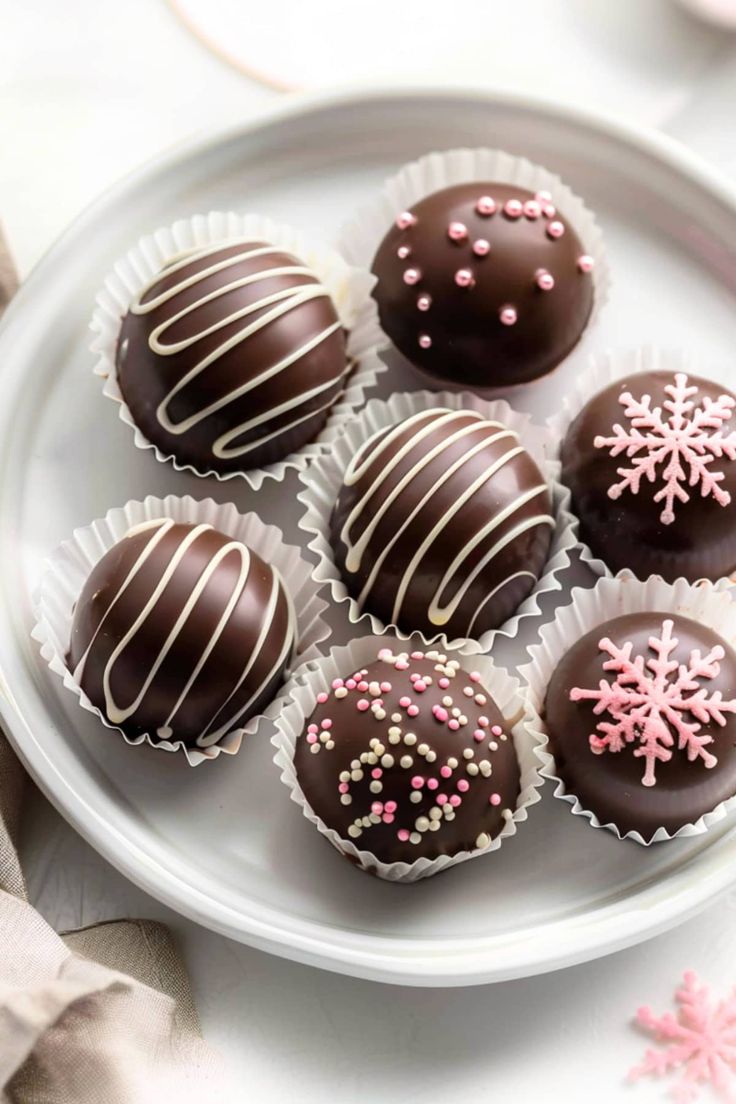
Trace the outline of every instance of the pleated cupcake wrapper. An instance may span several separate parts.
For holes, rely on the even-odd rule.
[[[518,670],[519,677],[528,689],[532,706],[543,718],[546,693],[551,676],[564,656],[584,635],[614,618],[631,613],[642,612],[687,617],[709,627],[730,646],[736,647],[736,602],[731,600],[728,581],[691,583],[682,578],[668,584],[658,576],[651,576],[644,582],[627,573],[621,573],[615,578],[601,578],[592,589],[573,588],[570,605],[556,609],[555,620],[541,627],[538,642],[529,648],[530,661]],[[538,752],[542,762],[541,775],[555,784],[554,796],[569,803],[573,814],[587,819],[593,827],[610,831],[619,839],[628,839],[645,846],[675,838],[686,838],[703,834],[736,809],[736,796],[723,802],[697,820],[671,833],[661,826],[648,841],[637,831],[621,832],[614,823],[603,824],[593,812],[585,808],[577,796],[569,792],[557,771],[543,719],[544,740]]]
[[[546,424],[556,445],[555,455],[559,457],[563,441],[573,421],[589,401],[616,381],[632,375],[647,372],[666,371],[674,374],[680,372],[714,378],[725,378],[723,386],[729,387],[727,372],[721,371],[717,377],[711,377],[707,369],[700,366],[695,356],[680,349],[661,349],[650,346],[641,346],[636,348],[608,350],[590,357],[583,370],[562,398],[560,408],[548,418]],[[580,559],[598,576],[612,577],[613,573],[604,561],[580,538],[580,521],[573,509],[570,492],[566,490],[563,508],[565,518],[575,534]],[[649,484],[644,483],[639,493],[647,495]]]
[[[491,148],[463,148],[431,153],[406,165],[386,181],[380,193],[343,226],[338,237],[338,248],[349,263],[369,273],[379,245],[399,214],[430,194],[450,186],[472,182],[504,183],[534,192],[545,190],[551,192],[553,204],[576,231],[586,253],[594,259],[594,299],[592,312],[586,330],[594,324],[609,295],[611,279],[602,233],[593,214],[584,203],[555,173],[524,158]],[[506,394],[527,387],[526,383],[511,387],[483,388],[482,392],[487,398],[499,393]],[[382,331],[382,351],[393,346],[391,339]],[[415,372],[429,384],[432,379],[420,368],[413,366]],[[443,388],[452,387],[451,380],[442,380]]]
[[[319,558],[312,577],[318,582],[328,584],[334,601],[346,604],[349,621],[376,634],[391,632],[402,641],[412,635],[392,623],[386,623],[368,610],[363,610],[349,593],[337,566],[330,540],[330,519],[348,464],[362,444],[373,434],[424,410],[439,407],[477,411],[486,418],[500,421],[516,432],[522,444],[538,464],[549,485],[557,522],[543,572],[533,589],[512,617],[496,629],[485,632],[478,639],[458,638],[448,642],[445,634],[439,631],[430,637],[421,634],[425,644],[440,642],[454,647],[463,646],[470,651],[489,651],[497,634],[510,637],[516,634],[520,621],[540,615],[539,599],[542,595],[560,589],[559,577],[570,564],[570,552],[576,543],[573,531],[561,508],[570,495],[559,483],[559,463],[551,458],[554,444],[548,432],[533,423],[529,415],[515,410],[502,400],[487,401],[472,393],[418,391],[407,393],[396,393],[386,400],[371,399],[362,412],[347,424],[329,454],[318,459],[299,477],[304,486],[297,497],[306,509],[298,525],[310,537],[308,546]]]
[[[142,502],[130,501],[125,506],[109,510],[105,517],[79,529],[50,556],[34,601],[35,625],[31,635],[41,644],[41,654],[49,667],[78,698],[83,709],[96,715],[106,727],[119,732],[128,745],[144,744],[170,752],[182,751],[191,767],[224,754],[237,754],[244,737],[255,734],[263,720],[277,715],[283,703],[281,692],[262,714],[253,718],[243,727],[225,735],[217,744],[199,748],[145,734],[132,738],[110,722],[89,699],[66,665],[66,656],[70,641],[74,606],[92,569],[112,546],[133,527],[163,516],[184,524],[206,524],[246,544],[279,572],[295,611],[297,640],[293,662],[303,662],[321,654],[319,645],[332,634],[322,615],[327,605],[319,595],[320,586],[310,578],[310,567],[302,558],[299,549],[284,543],[283,533],[277,527],[264,524],[255,513],[240,514],[232,504],[219,504],[210,499],[198,501],[189,496],[179,497],[170,495],[163,499],[149,496]]]
[[[543,784],[539,751],[545,740],[538,715],[516,679],[487,656],[469,653],[463,648],[441,649],[444,653],[458,659],[465,669],[479,672],[483,688],[491,695],[509,726],[520,767],[520,792],[513,815],[486,847],[430,859],[423,857],[412,862],[382,862],[370,851],[361,849],[329,827],[314,813],[298,781],[294,763],[296,743],[301,736],[316,705],[317,693],[330,689],[334,678],[343,677],[376,660],[379,650],[388,647],[397,652],[427,648],[419,634],[414,634],[402,643],[392,638],[372,636],[355,639],[345,646],[335,648],[319,659],[306,662],[296,670],[285,691],[288,701],[275,719],[276,732],[272,739],[275,750],[274,761],[293,801],[302,809],[303,814],[338,851],[364,869],[390,882],[411,883],[429,877],[458,864],[494,851],[515,834],[519,825],[527,820],[529,808],[540,800],[540,789]]]
[[[363,404],[366,394],[386,367],[375,350],[382,340],[376,305],[370,293],[375,279],[368,273],[350,266],[335,250],[313,248],[298,231],[259,215],[214,212],[179,220],[144,237],[117,262],[98,293],[90,327],[95,334],[90,350],[96,355],[95,373],[104,379],[103,394],[117,403],[120,419],[132,429],[136,448],[153,450],[158,461],[171,463],[175,469],[223,481],[241,477],[254,490],[258,490],[266,479],[282,480],[288,470],[303,470],[311,459],[321,454],[337,436],[343,423]],[[116,350],[121,324],[134,297],[171,257],[188,248],[245,239],[264,240],[300,257],[315,273],[330,293],[344,327],[349,331],[347,349],[352,369],[320,435],[283,460],[250,471],[222,473],[196,470],[192,465],[179,462],[173,454],[167,454],[149,440],[138,427],[121,391],[117,377]]]

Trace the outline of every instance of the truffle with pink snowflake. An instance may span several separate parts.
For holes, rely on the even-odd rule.
[[[659,634],[650,636],[648,643],[650,655],[634,655],[632,642],[617,643],[606,636],[599,641],[599,650],[609,657],[602,663],[603,671],[616,674],[612,683],[602,678],[597,689],[574,687],[569,692],[570,701],[593,701],[593,713],[602,718],[589,738],[590,750],[597,755],[622,752],[632,748],[633,756],[644,760],[642,784],[648,787],[656,785],[656,764],[668,762],[676,752],[685,753],[688,762],[701,762],[705,768],[714,768],[718,761],[710,746],[714,743],[713,735],[703,726],[726,725],[726,713],[736,713],[736,700],[724,700],[721,690],[711,690],[704,684],[718,677],[725,653],[721,644],[716,644],[704,656],[698,648],[691,651],[687,663],[679,662],[673,655],[679,643],[673,632],[673,620],[664,619]]]
[[[710,1085],[722,1101],[733,1101],[736,1084],[736,987],[718,1004],[713,1003],[707,986],[700,984],[695,972],[687,971],[675,997],[678,1007],[676,1015],[669,1012],[657,1017],[647,1005],[638,1010],[636,1024],[654,1036],[661,1049],[647,1051],[641,1063],[628,1072],[630,1080],[635,1081],[645,1076],[665,1077],[671,1075],[677,1078],[670,1094],[677,1104],[690,1104],[697,1099],[699,1086]]]
[[[627,389],[619,398],[629,425],[614,424],[611,436],[597,435],[594,439],[595,449],[607,449],[612,458],[624,455],[630,464],[616,468],[620,480],[609,487],[608,494],[611,499],[619,499],[626,491],[637,495],[645,481],[657,486],[652,501],[662,504],[660,519],[665,526],[674,522],[676,505],[686,503],[697,489],[702,497],[710,497],[722,507],[731,502],[731,494],[721,486],[725,478],[723,464],[736,460],[736,430],[725,431],[724,427],[732,418],[736,401],[732,395],[722,394],[713,399],[704,393],[699,402],[694,401],[699,392],[698,386],[689,384],[686,373],[676,373],[673,382],[664,387],[667,397],[661,406],[652,406],[651,396],[645,393],[639,400]]]

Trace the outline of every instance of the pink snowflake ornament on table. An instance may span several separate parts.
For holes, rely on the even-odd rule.
[[[665,619],[659,636],[650,636],[648,644],[654,655],[647,658],[641,655],[632,658],[633,645],[629,641],[620,646],[606,637],[599,642],[599,649],[610,657],[603,664],[603,670],[617,673],[613,684],[602,678],[597,689],[575,688],[570,689],[570,701],[595,701],[593,712],[606,718],[598,723],[596,732],[589,736],[590,747],[594,754],[618,753],[635,744],[633,755],[646,761],[642,784],[650,787],[656,785],[656,763],[670,761],[675,750],[686,752],[689,761],[701,760],[706,768],[714,768],[718,759],[707,749],[714,737],[701,731],[704,723],[726,724],[725,713],[736,713],[736,700],[724,701],[720,691],[709,694],[699,681],[717,678],[725,651],[717,644],[703,657],[699,650],[692,650],[687,665],[671,658],[679,640],[673,636],[673,620]]]
[[[688,1104],[697,1099],[699,1085],[710,1084],[722,1101],[735,1101],[731,1089],[736,1071],[736,988],[714,1007],[707,986],[699,984],[696,973],[689,971],[684,974],[683,983],[676,992],[677,1016],[667,1012],[658,1017],[646,1006],[638,1010],[636,1023],[654,1036],[666,1049],[647,1051],[642,1062],[629,1072],[629,1079],[635,1081],[645,1076],[661,1076],[681,1071],[682,1075],[671,1091],[672,1098],[679,1104]]]
[[[732,418],[736,401],[729,395],[720,395],[716,400],[704,395],[698,407],[692,399],[698,392],[698,386],[688,386],[687,374],[677,373],[672,384],[667,384],[665,390],[669,397],[661,407],[652,407],[649,394],[637,399],[627,390],[618,398],[630,423],[627,428],[615,423],[612,436],[595,436],[594,447],[608,449],[611,458],[624,454],[631,464],[617,469],[620,480],[608,489],[609,498],[618,499],[626,490],[638,495],[643,480],[654,483],[660,480],[662,484],[653,497],[655,503],[663,503],[660,519],[666,526],[675,520],[675,504],[688,502],[691,494],[685,489],[699,487],[702,498],[710,496],[723,507],[729,505],[732,496],[718,485],[725,479],[723,471],[712,470],[714,460],[736,460],[736,429],[725,435],[722,426]]]

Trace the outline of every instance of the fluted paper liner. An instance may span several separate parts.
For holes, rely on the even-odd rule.
[[[439,857],[433,860],[423,857],[412,862],[383,863],[370,851],[359,849],[352,840],[341,837],[314,813],[299,784],[294,764],[295,747],[316,705],[317,693],[330,688],[333,680],[375,661],[381,648],[389,647],[398,652],[426,646],[418,634],[413,634],[404,646],[391,637],[362,637],[345,646],[334,648],[328,655],[304,664],[295,672],[284,692],[288,700],[275,719],[276,733],[271,739],[275,749],[274,761],[293,800],[301,808],[304,815],[335,848],[362,868],[390,882],[411,883],[429,877],[458,864],[494,851],[516,833],[518,826],[527,820],[529,808],[540,800],[540,789],[543,783],[537,749],[544,741],[540,720],[519,682],[504,669],[496,666],[490,656],[467,653],[464,649],[442,649],[446,654],[458,659],[466,670],[478,670],[484,690],[490,694],[509,726],[520,767],[520,792],[513,815],[486,847]]]
[[[135,745],[142,743],[171,752],[182,750],[191,766],[217,758],[220,753],[236,755],[244,737],[255,733],[263,719],[275,717],[282,705],[282,692],[260,715],[253,718],[244,726],[227,734],[216,744],[206,747],[187,747],[180,741],[170,741],[146,734],[132,738],[110,722],[85,694],[66,664],[74,606],[91,571],[107,551],[133,527],[157,518],[166,517],[185,524],[207,524],[250,547],[278,571],[293,605],[296,619],[296,646],[293,660],[304,661],[321,654],[319,646],[332,632],[322,617],[326,604],[319,595],[320,586],[311,579],[309,565],[303,560],[299,549],[284,543],[283,533],[277,527],[264,524],[255,513],[240,514],[232,504],[221,505],[210,499],[198,501],[189,496],[171,496],[161,499],[149,495],[143,502],[131,501],[122,507],[109,510],[105,517],[77,530],[49,558],[34,604],[36,622],[32,634],[41,646],[41,654],[49,667],[78,698],[82,708],[95,714],[107,727],[120,733],[128,744]]]
[[[533,424],[530,415],[513,410],[504,400],[487,401],[472,393],[418,391],[407,393],[396,393],[386,400],[371,399],[362,412],[347,424],[329,453],[316,461],[299,477],[304,486],[297,497],[306,509],[298,525],[310,537],[308,546],[319,558],[312,577],[318,582],[328,584],[335,602],[346,603],[349,620],[354,625],[362,624],[375,635],[390,631],[403,641],[411,635],[394,624],[386,624],[368,610],[362,611],[342,580],[330,542],[330,518],[348,464],[362,444],[374,433],[424,410],[437,407],[476,410],[486,418],[500,421],[514,431],[539,466],[550,488],[557,523],[553,534],[547,561],[539,580],[513,616],[496,629],[485,632],[477,639],[458,638],[449,642],[450,646],[465,645],[468,650],[489,651],[497,634],[514,636],[522,620],[540,615],[539,600],[543,594],[560,589],[559,577],[570,564],[570,552],[576,542],[569,520],[561,515],[560,508],[567,495],[558,480],[559,464],[549,458],[554,445],[547,431]],[[429,637],[420,634],[425,643],[447,642],[444,634],[439,632]]]
[[[411,209],[419,200],[446,187],[475,181],[504,183],[535,192],[545,189],[551,193],[554,204],[576,232],[585,250],[593,259],[594,298],[592,312],[586,327],[586,332],[592,327],[609,296],[611,279],[602,233],[593,214],[584,203],[555,173],[524,158],[491,148],[462,148],[431,153],[404,166],[386,181],[380,193],[343,226],[338,237],[338,248],[348,262],[369,273],[378,247],[400,212]],[[482,392],[489,398],[494,392],[506,394],[535,382],[529,381],[512,386],[482,388]],[[393,346],[391,339],[381,329],[383,350]],[[421,367],[413,365],[418,375],[431,383],[431,378]],[[442,387],[452,386],[450,380],[441,380]]]
[[[674,374],[679,372],[724,381],[723,386],[728,388],[728,373],[730,369],[711,375],[707,367],[701,367],[693,354],[679,349],[661,349],[649,346],[626,349],[610,349],[590,357],[585,367],[561,398],[560,409],[547,419],[546,424],[556,445],[556,456],[559,457],[563,441],[572,423],[588,402],[616,381],[639,373],[665,371]],[[612,577],[613,573],[604,561],[580,538],[580,522],[572,506],[570,491],[565,486],[562,507],[563,515],[575,534],[581,561],[587,564],[596,575]]]
[[[542,717],[549,681],[560,660],[581,637],[614,618],[630,613],[645,612],[686,617],[709,627],[731,647],[736,647],[736,603],[729,598],[729,585],[726,581],[691,584],[684,578],[668,584],[656,575],[642,581],[622,572],[617,578],[600,578],[593,589],[572,589],[570,604],[555,611],[555,620],[541,627],[539,642],[529,648],[530,662],[518,670],[519,677],[528,689],[532,705]],[[637,831],[622,832],[612,823],[603,824],[593,812],[584,808],[577,796],[569,792],[557,773],[543,719],[544,740],[538,752],[543,764],[541,774],[555,784],[554,796],[569,803],[573,814],[587,819],[593,827],[608,830],[621,839],[629,839],[644,846],[674,838],[691,837],[704,833],[736,809],[736,796],[723,802],[697,820],[671,833],[661,826],[648,841]]]
[[[268,479],[282,480],[289,469],[303,470],[312,458],[321,454],[337,436],[341,426],[365,400],[365,395],[386,367],[375,352],[382,339],[375,303],[370,293],[375,279],[368,273],[350,266],[335,250],[313,248],[295,229],[259,215],[214,212],[179,220],[144,237],[117,262],[98,293],[90,327],[95,335],[90,347],[96,358],[94,373],[104,379],[103,394],[117,403],[120,419],[133,430],[135,446],[142,449],[152,449],[158,461],[171,463],[177,471],[188,471],[200,477],[212,476],[220,481],[241,477],[255,491]],[[348,359],[354,366],[346,377],[345,388],[337,398],[319,435],[283,460],[247,471],[219,472],[197,470],[194,466],[181,462],[152,443],[138,427],[117,383],[116,348],[121,324],[133,298],[173,255],[195,246],[221,244],[242,239],[265,240],[299,257],[317,276],[330,293],[343,326],[349,331],[347,346]]]

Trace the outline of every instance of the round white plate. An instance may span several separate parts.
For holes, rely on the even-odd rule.
[[[706,837],[643,849],[591,829],[548,793],[516,836],[496,854],[410,888],[382,883],[358,873],[314,833],[279,781],[267,740],[246,744],[240,755],[190,770],[182,758],[127,746],[85,713],[42,664],[30,638],[32,593],[47,553],[77,526],[145,493],[188,492],[258,509],[296,541],[293,479],[253,496],[237,486],[184,476],[137,449],[91,372],[87,325],[95,291],[112,263],[138,236],[180,216],[217,207],[261,211],[329,239],[345,216],[402,162],[433,148],[486,143],[527,154],[560,174],[598,212],[609,243],[615,286],[601,323],[559,373],[514,400],[544,417],[590,350],[645,341],[696,348],[708,370],[733,385],[736,338],[736,196],[726,185],[673,143],[585,115],[512,97],[477,92],[385,91],[287,102],[257,124],[181,148],[127,179],[78,220],[35,270],[6,315],[0,334],[0,502],[0,676],[2,718],[12,741],[38,783],[75,827],[118,868],[158,899],[209,927],[267,950],[320,966],[378,980],[429,985],[477,983],[540,972],[612,951],[681,921],[736,881],[736,826],[729,820]],[[537,629],[527,621],[523,640],[503,647],[500,659],[513,668]],[[348,637],[338,611],[336,643]]]

